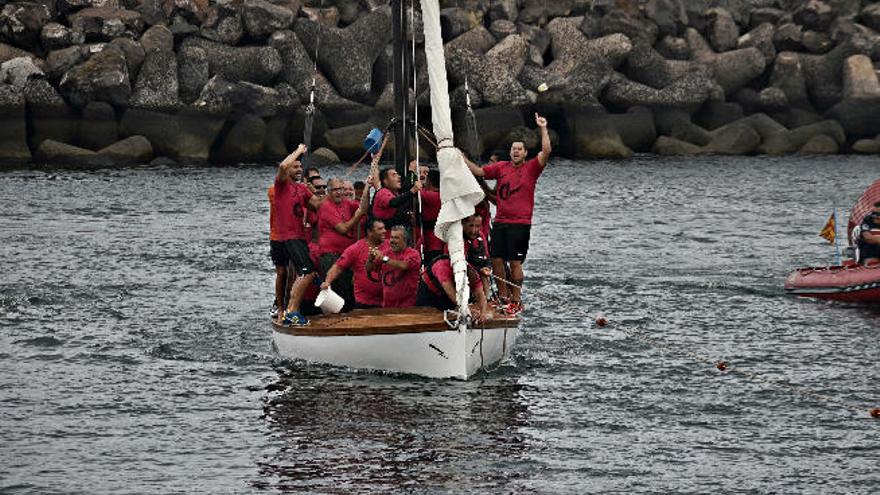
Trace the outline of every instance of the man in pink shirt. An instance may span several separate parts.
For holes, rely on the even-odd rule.
[[[442,255],[431,262],[421,276],[416,301],[416,306],[428,306],[443,310],[456,308],[457,298],[453,269],[448,255]],[[475,215],[462,220],[466,235],[466,254],[468,261],[468,278],[471,294],[476,300],[479,306],[479,312],[475,311],[473,315],[480,322],[484,321],[491,316],[487,303],[480,266],[474,265],[474,261],[479,262],[479,250],[485,253],[483,244],[475,243],[479,237],[480,217]]]
[[[309,321],[298,311],[308,285],[314,280],[316,268],[311,258],[304,218],[309,208],[314,209],[320,205],[320,198],[312,194],[304,184],[296,182],[295,178],[302,173],[302,165],[299,159],[306,150],[306,146],[301,144],[296,150],[285,158],[280,164],[275,178],[273,203],[278,239],[283,243],[291,264],[295,269],[296,279],[292,285],[286,314],[283,320],[285,324],[304,325]]]
[[[392,168],[385,168],[380,172],[379,179],[382,187],[376,193],[373,199],[372,216],[383,221],[386,226],[388,236],[393,226],[401,225],[409,229],[411,225],[412,202],[415,194],[421,189],[421,182],[416,180],[410,190],[400,194],[401,184],[401,176]]]
[[[359,202],[353,201],[346,198],[346,188],[342,180],[336,179],[330,179],[328,183],[329,189],[329,195],[327,200],[323,201],[317,212],[318,220],[317,224],[319,235],[320,271],[326,275],[345,250],[355,242],[355,232],[361,218],[366,214],[369,198],[369,189],[365,189]],[[354,300],[354,288],[352,284],[352,273],[351,269],[346,269],[338,276],[333,284],[333,290],[347,301],[344,310],[350,310]]]
[[[511,161],[500,161],[481,168],[468,160],[467,165],[475,176],[496,180],[497,208],[491,236],[491,255],[495,276],[504,279],[508,271],[510,282],[518,287],[506,287],[503,283],[499,285],[499,293],[502,297],[509,294],[509,303],[504,307],[507,313],[516,313],[522,310],[520,287],[524,278],[522,266],[528,252],[531,224],[534,207],[534,197],[537,181],[547,164],[552,148],[545,118],[536,113],[535,121],[541,132],[541,143],[542,149],[535,158],[526,161],[527,151],[523,142],[512,142],[510,153]]]
[[[391,234],[388,244],[378,249],[371,249],[366,266],[366,271],[377,272],[383,286],[383,307],[407,307],[414,306],[417,292],[421,259],[419,253],[413,248],[407,247],[407,230],[402,226],[398,225],[391,228]]]
[[[383,298],[383,287],[378,272],[367,272],[366,265],[371,251],[381,249],[386,245],[384,224],[381,220],[372,219],[365,238],[358,241],[347,248],[327,272],[325,279],[320,288],[326,290],[344,271],[353,270],[354,292],[354,309],[377,308],[382,306]],[[349,306],[348,301],[345,306]]]
[[[443,253],[445,243],[435,236],[434,230],[441,205],[441,200],[439,188],[440,182],[440,174],[438,170],[430,170],[427,175],[424,189],[419,192],[421,199],[422,214],[421,229],[424,234],[422,240],[424,257],[423,262],[426,266],[435,258]]]

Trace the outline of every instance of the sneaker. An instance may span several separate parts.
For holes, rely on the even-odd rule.
[[[306,326],[309,322],[307,318],[298,312],[288,312],[285,316],[282,322],[284,325],[291,326]]]
[[[277,305],[273,304],[273,305],[270,311],[270,317],[273,319],[277,319],[278,315],[279,315],[280,311]]]

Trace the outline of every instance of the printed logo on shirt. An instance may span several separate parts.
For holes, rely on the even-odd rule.
[[[507,200],[509,197],[517,192],[521,189],[521,186],[517,186],[516,188],[511,189],[509,183],[503,183],[498,189],[498,197],[503,200]]]

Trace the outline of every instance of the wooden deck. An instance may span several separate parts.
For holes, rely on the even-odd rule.
[[[274,331],[297,336],[358,336],[405,333],[440,332],[450,330],[449,326],[443,321],[442,312],[433,308],[421,307],[412,307],[408,308],[389,308],[357,310],[347,313],[313,316],[307,326],[285,326],[273,320]],[[496,312],[491,319],[478,327],[483,329],[514,328],[519,324],[519,316],[511,316]]]

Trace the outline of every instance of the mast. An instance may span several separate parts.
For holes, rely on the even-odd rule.
[[[393,56],[394,113],[398,121],[394,129],[395,139],[395,168],[401,178],[403,191],[410,188],[407,171],[408,160],[407,153],[409,147],[406,117],[408,113],[407,103],[408,89],[407,72],[405,68],[405,53],[404,49],[406,38],[406,17],[404,13],[404,0],[392,0]]]

